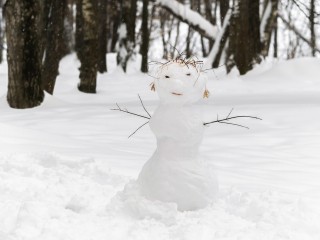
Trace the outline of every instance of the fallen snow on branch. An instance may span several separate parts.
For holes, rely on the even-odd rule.
[[[192,27],[199,31],[207,37],[211,39],[215,39],[218,32],[218,30],[217,26],[213,25],[198,13],[192,10],[188,7],[174,0],[158,0],[155,2],[165,8],[177,17],[182,21],[187,23],[188,24]]]
[[[204,67],[205,69],[210,67],[214,61],[218,53],[221,42],[221,40],[226,30],[228,25],[229,25],[232,13],[232,11],[233,10],[229,9],[225,17],[222,28],[219,32],[217,36],[216,40],[211,50]]]

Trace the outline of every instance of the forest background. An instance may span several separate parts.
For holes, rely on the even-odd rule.
[[[81,63],[78,90],[87,93],[95,93],[97,86],[97,74],[108,71],[106,53],[117,53],[117,64],[126,72],[128,64],[133,61],[141,61],[141,72],[148,72],[148,67],[152,61],[159,61],[180,56],[184,58],[194,57],[205,60],[207,69],[223,67],[229,72],[236,68],[242,76],[262,61],[269,59],[290,59],[305,56],[319,57],[318,41],[320,32],[319,21],[320,6],[318,0],[235,0],[231,1],[221,0],[140,0],[58,0],[1,0],[0,52],[0,61],[8,61],[8,82],[7,101],[12,108],[28,108],[40,105],[44,98],[44,91],[53,94],[60,60],[69,53],[76,52]]]

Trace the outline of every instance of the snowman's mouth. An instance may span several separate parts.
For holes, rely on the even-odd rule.
[[[172,94],[178,96],[182,96],[184,94],[173,92],[171,92]]]

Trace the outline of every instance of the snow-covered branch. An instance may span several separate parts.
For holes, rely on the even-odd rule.
[[[165,9],[181,21],[186,23],[192,28],[197,31],[202,35],[207,38],[215,41],[218,30],[217,26],[213,25],[198,13],[192,10],[188,7],[187,6],[182,4],[175,0],[156,0],[156,3],[160,6]]]
[[[221,42],[221,40],[223,37],[229,24],[232,13],[232,11],[233,10],[229,9],[225,16],[222,28],[217,35],[216,41],[215,42],[208,56],[205,66],[205,68],[209,68],[214,61],[218,53]]]

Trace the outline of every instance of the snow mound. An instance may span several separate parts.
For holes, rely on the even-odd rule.
[[[319,213],[309,207],[308,203],[301,199],[269,191],[258,193],[248,193],[228,188],[221,189],[219,197],[216,202],[203,209],[196,211],[178,211],[176,204],[149,200],[140,195],[139,189],[134,181],[127,183],[128,179],[104,170],[91,158],[75,158],[63,156],[56,153],[34,153],[32,154],[16,154],[0,157],[0,235],[1,239],[10,240],[30,239],[34,240],[61,239],[65,240],[74,239],[83,240],[92,238],[96,240],[109,239],[215,239],[282,239],[299,240],[304,239],[315,240],[320,238]],[[118,191],[126,184],[123,191]]]
[[[231,188],[223,190],[218,200],[214,203],[203,209],[196,211],[177,211],[177,206],[173,203],[166,203],[158,201],[150,201],[141,196],[136,183],[130,182],[121,193],[120,192],[112,199],[107,208],[108,214],[115,216],[130,216],[133,226],[127,239],[139,239],[134,237],[139,236],[146,240],[148,235],[156,239],[270,239],[319,239],[320,235],[320,225],[317,220],[319,213],[314,212],[304,201],[298,198],[294,199],[276,192],[268,191],[256,194],[237,191]],[[161,235],[157,236],[158,231]]]

